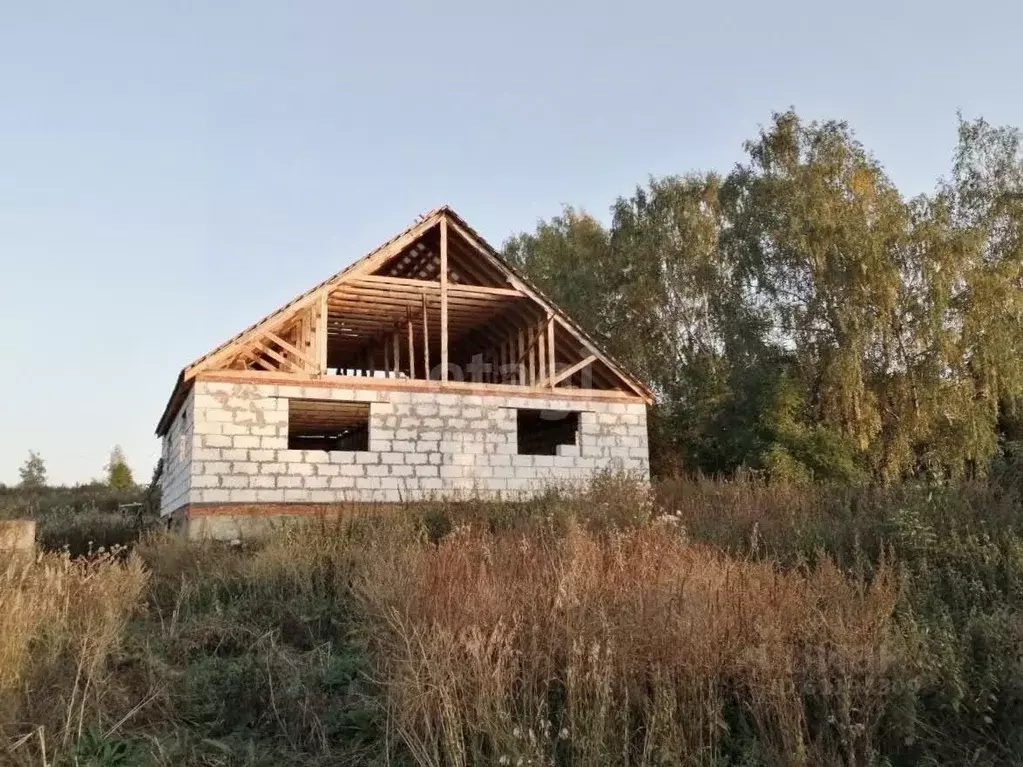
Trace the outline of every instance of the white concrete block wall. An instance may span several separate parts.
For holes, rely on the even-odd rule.
[[[161,478],[161,514],[167,515],[189,502],[192,483],[192,456],[193,448],[194,392],[188,395],[163,439],[162,451],[163,467]]]
[[[582,483],[599,469],[621,468],[649,478],[646,408],[643,404],[568,399],[350,389],[306,386],[237,384],[199,381],[195,384],[189,503],[270,503],[393,502],[431,498],[485,497],[520,498],[554,483]],[[287,450],[288,400],[304,398],[371,402],[369,451]],[[578,445],[560,446],[556,456],[517,455],[516,412],[518,408],[579,411]]]

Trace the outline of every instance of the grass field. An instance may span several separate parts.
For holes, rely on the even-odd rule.
[[[258,545],[190,545],[153,531],[124,548],[123,523],[108,515],[114,546],[95,522],[85,557],[55,548],[28,561],[12,557],[0,566],[0,763],[19,765],[626,765],[1017,764],[1023,761],[1023,591],[1023,507],[1014,488],[996,484],[879,489],[795,488],[749,482],[665,481],[651,493],[621,478],[606,477],[580,498],[549,496],[521,506],[422,504],[388,516],[347,516],[295,526]]]

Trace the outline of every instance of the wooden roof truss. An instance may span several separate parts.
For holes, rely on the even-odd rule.
[[[206,372],[246,375],[283,374],[300,378],[334,376],[391,378],[412,381],[458,381],[546,389],[586,389],[619,391],[651,402],[650,391],[626,373],[527,281],[513,270],[450,208],[441,208],[420,219],[416,224],[358,262],[299,297],[184,369],[157,432],[162,434],[176,409],[175,401],[197,375]]]

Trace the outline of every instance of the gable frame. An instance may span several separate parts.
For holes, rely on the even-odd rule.
[[[435,226],[449,227],[493,269],[504,276],[512,288],[483,287],[482,291],[502,295],[522,294],[534,302],[590,354],[587,365],[599,360],[635,394],[650,405],[654,399],[653,394],[645,385],[629,374],[535,286],[502,258],[492,246],[447,205],[426,213],[414,224],[366,255],[250,326],[182,370],[157,427],[158,436],[165,433],[187,391],[188,385],[196,376],[235,356],[245,354],[254,344],[262,344],[268,334],[271,341],[287,347],[277,334],[304,311],[317,310],[322,318],[322,331],[317,338],[317,357],[325,357],[327,339],[325,306],[332,289],[347,283],[363,280],[382,284],[416,283],[420,281],[374,275],[374,271],[399,254]],[[460,285],[445,285],[448,291],[457,291]],[[311,362],[305,355],[298,353],[300,361]],[[525,310],[516,308],[516,313],[520,314]],[[289,360],[290,367],[297,367]]]

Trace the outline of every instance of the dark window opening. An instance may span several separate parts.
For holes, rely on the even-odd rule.
[[[369,447],[369,427],[370,405],[366,403],[303,399],[289,401],[288,448],[297,450],[352,451],[367,451]]]
[[[574,411],[519,409],[517,413],[517,452],[521,455],[556,455],[558,445],[576,445],[579,426],[579,413]]]

